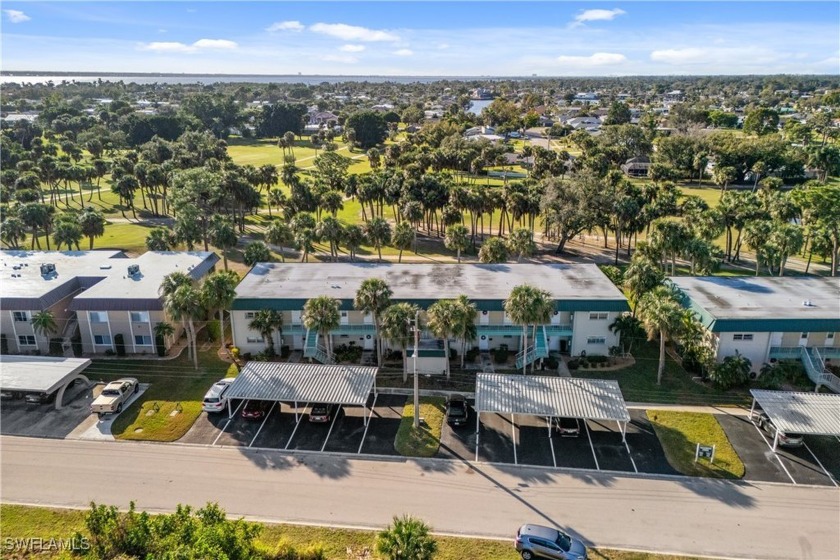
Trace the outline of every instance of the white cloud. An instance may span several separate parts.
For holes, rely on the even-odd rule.
[[[584,10],[575,16],[575,24],[579,25],[589,21],[609,21],[620,15],[627,14],[624,10],[617,8],[612,10],[598,9],[594,9]]]
[[[192,46],[199,49],[235,49],[239,46],[236,42],[222,39],[201,39],[192,44]]]
[[[437,48],[441,50],[449,49],[450,47],[451,46],[447,43],[441,43],[437,45]]]
[[[359,61],[355,56],[346,55],[332,54],[322,55],[321,59],[324,61],[333,62],[338,62],[348,64],[353,64]]]
[[[363,45],[347,44],[340,47],[339,50],[343,52],[362,52],[367,48]]]
[[[153,42],[139,45],[139,50],[149,51],[161,53],[194,53],[203,50],[233,50],[238,48],[238,44],[233,41],[221,39],[200,39],[190,45],[179,42]]]
[[[348,41],[379,42],[394,42],[399,40],[399,37],[389,32],[344,24],[337,24],[317,23],[309,27],[311,31]]]
[[[303,30],[306,27],[298,21],[283,21],[281,22],[276,22],[269,26],[266,30],[270,32],[283,31],[294,31],[298,32]]]
[[[744,45],[736,48],[704,47],[691,47],[655,50],[650,53],[650,59],[655,62],[659,62],[674,65],[692,64],[717,65],[730,63],[735,60],[747,61],[752,64],[773,63],[778,63],[782,57],[788,57],[762,47],[757,47],[749,45]]]
[[[414,55],[414,53],[412,50],[405,48],[397,50],[392,53],[398,56],[408,57]]]
[[[558,56],[556,60],[563,65],[583,67],[584,66],[604,66],[624,63],[628,60],[625,55],[618,53],[612,53],[601,52],[586,56]]]
[[[22,11],[10,9],[2,10],[6,15],[8,20],[12,23],[19,23],[26,22],[32,19]]]

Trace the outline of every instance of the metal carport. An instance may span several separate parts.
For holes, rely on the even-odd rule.
[[[615,421],[622,435],[622,442],[626,441],[626,427],[630,417],[617,381],[528,375],[479,373],[476,378],[476,454],[478,454],[480,418],[482,412],[502,414],[544,416],[549,418],[568,417],[586,420]]]
[[[750,389],[753,399],[749,417],[752,421],[757,402],[770,419],[777,430],[774,436],[772,449],[775,453],[778,446],[778,432],[840,437],[840,394],[823,394],[808,392],[797,392]]]
[[[231,399],[258,400],[295,403],[297,420],[297,403],[324,403],[365,407],[370,394],[376,391],[375,380],[378,367],[316,364],[259,362],[249,361],[230,386],[227,397],[229,417],[233,415],[231,408]],[[367,425],[367,413],[363,421]]]
[[[46,395],[50,395],[57,390],[55,407],[59,411],[62,407],[61,401],[68,386],[77,379],[82,379],[89,384],[88,378],[81,373],[92,363],[89,359],[54,357],[8,355],[0,357],[0,390],[24,393],[42,393]]]

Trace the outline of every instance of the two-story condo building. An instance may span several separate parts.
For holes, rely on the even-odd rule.
[[[504,312],[503,303],[515,286],[526,284],[548,291],[554,301],[554,312],[550,322],[537,326],[536,341],[529,341],[534,359],[547,356],[549,351],[577,354],[606,355],[610,347],[618,344],[617,336],[608,329],[617,316],[628,310],[626,298],[594,264],[401,264],[375,263],[260,263],[255,266],[238,286],[231,313],[235,344],[244,352],[260,352],[266,347],[260,333],[249,328],[249,323],[260,309],[271,308],[283,313],[283,343],[317,360],[317,332],[307,332],[301,318],[303,307],[308,299],[326,294],[341,301],[341,325],[331,333],[335,345],[353,343],[371,351],[375,346],[375,332],[372,317],[354,309],[353,300],[363,280],[370,278],[381,278],[391,287],[393,303],[411,302],[425,309],[438,300],[467,295],[479,310],[476,322],[478,338],[472,343],[485,351],[506,344],[510,350],[519,349],[522,327],[514,324]]]
[[[0,251],[0,273],[4,274],[0,289],[0,332],[9,353],[48,353],[50,338],[59,337],[67,344],[76,335],[81,337],[83,353],[103,353],[115,350],[114,337],[122,333],[127,354],[155,353],[154,326],[166,319],[159,290],[163,278],[171,272],[182,271],[197,281],[213,269],[219,257],[211,252],[148,252],[136,258],[128,258],[122,251],[106,250],[102,251]],[[32,324],[32,317],[42,311],[51,311],[58,331],[48,335],[36,332]],[[176,329],[176,339],[180,324],[171,322]]]
[[[763,364],[782,359],[800,359],[814,382],[840,392],[839,380],[826,370],[825,362],[829,360],[840,361],[840,344],[836,340],[840,332],[840,279],[813,277],[673,277],[668,279],[686,296],[682,303],[696,312],[706,330],[706,340],[719,362],[737,352],[751,361],[753,371],[758,372]]]

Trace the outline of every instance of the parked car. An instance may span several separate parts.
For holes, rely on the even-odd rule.
[[[47,394],[45,393],[29,393],[24,396],[25,403],[36,404],[46,404],[51,402],[54,400],[56,393]]]
[[[311,406],[309,414],[309,422],[322,423],[328,422],[331,420],[335,410],[335,404],[317,403]]]
[[[5,400],[14,400],[19,399],[23,396],[20,392],[14,391],[9,391],[5,390],[0,392],[0,399]]]
[[[559,417],[561,418],[554,418],[554,427],[561,437],[577,437],[580,435],[581,427],[579,418]]]
[[[110,413],[117,413],[121,412],[124,404],[133,394],[138,392],[139,388],[139,383],[137,379],[133,378],[122,378],[115,381],[108,383],[97,398],[91,403],[91,412],[99,414]]]
[[[804,439],[802,434],[794,433],[787,433],[779,431],[778,444],[785,447],[801,447],[804,443]],[[762,411],[759,414],[757,421],[758,426],[772,437],[775,437],[777,429],[770,419],[768,415]]]
[[[256,400],[250,400],[245,403],[241,414],[243,418],[252,419],[259,419],[264,417],[268,411],[270,404],[268,401]]]
[[[453,426],[459,426],[467,423],[469,415],[469,408],[465,398],[461,395],[453,395],[447,399],[446,406],[446,419],[449,424]]]
[[[557,529],[538,525],[527,524],[520,527],[517,531],[514,546],[524,560],[529,560],[539,558],[554,560],[586,560],[587,553],[585,545],[579,540],[572,537]]]
[[[220,412],[224,410],[227,405],[227,399],[226,395],[229,388],[235,378],[226,378],[220,380],[213,384],[204,397],[203,402],[202,410],[209,413]]]

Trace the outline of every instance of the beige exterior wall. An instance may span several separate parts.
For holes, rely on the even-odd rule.
[[[175,329],[175,334],[166,341],[167,350],[171,345],[173,340],[177,340],[183,330],[181,323],[168,320],[164,312],[159,310],[146,312],[150,321],[131,321],[130,311],[111,311],[105,312],[105,322],[90,322],[90,312],[85,310],[77,313],[82,344],[83,353],[104,353],[109,350],[115,351],[115,338],[117,334],[122,334],[124,339],[126,354],[155,354],[154,335],[154,326],[163,321],[168,321]],[[148,344],[138,344],[135,339],[136,335],[149,337]],[[109,338],[103,339],[111,343],[95,344],[96,335]]]
[[[31,321],[33,315],[37,314],[40,310],[1,310],[0,315],[0,333],[5,334],[8,342],[9,353],[27,354],[37,351],[43,354],[49,353],[49,339],[62,336],[69,320],[72,320],[74,313],[68,309],[74,295],[71,295],[56,303],[48,309],[53,315],[57,327],[57,331],[46,336],[35,333]],[[34,336],[36,340],[36,345],[20,345],[18,336]],[[25,311],[27,315],[27,321],[14,321],[14,311]]]

